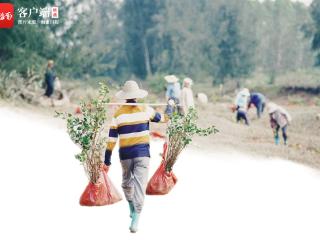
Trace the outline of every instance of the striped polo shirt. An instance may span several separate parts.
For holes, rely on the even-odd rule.
[[[159,122],[161,119],[161,115],[154,110],[154,109],[150,107],[138,106],[121,106],[116,112],[113,116],[109,132],[108,140],[106,145],[105,158],[105,165],[111,165],[111,159],[112,151],[115,146],[119,137],[119,150],[120,160],[124,160],[139,157],[150,157],[150,148],[149,144],[150,140],[149,129],[149,125],[150,121],[155,122]]]

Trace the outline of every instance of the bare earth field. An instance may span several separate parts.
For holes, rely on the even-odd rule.
[[[319,156],[306,149],[308,145],[303,143],[301,148],[273,146],[270,130],[263,128],[268,119],[253,122],[250,128],[235,124],[231,113],[226,110],[224,105],[208,106],[217,114],[207,114],[201,110],[201,122],[204,126],[213,121],[221,132],[209,140],[197,139],[194,144],[183,151],[174,167],[174,171],[178,178],[178,183],[167,196],[147,196],[141,218],[139,231],[134,236],[129,232],[128,227],[130,222],[128,206],[125,200],[110,206],[89,208],[80,206],[78,200],[88,182],[81,165],[74,157],[79,150],[72,142],[66,132],[65,124],[62,120],[53,118],[53,109],[44,109],[27,106],[18,108],[13,106],[0,104],[0,137],[1,154],[0,187],[5,196],[0,199],[0,208],[2,223],[0,239],[12,240],[29,239],[41,240],[72,239],[84,240],[91,239],[117,239],[162,240],[169,237],[177,239],[185,238],[210,240],[215,239],[228,240],[235,239],[258,240],[283,239],[298,240],[302,239],[315,240],[320,239],[318,227],[320,192],[319,193],[320,175],[318,170],[276,157],[265,157],[260,155],[281,155],[299,160],[299,154],[304,153],[305,158],[301,158],[306,164],[316,163]],[[159,155],[164,141],[152,139],[151,146],[150,177],[159,166],[161,159]],[[117,189],[121,191],[121,168],[116,149],[112,157],[112,163],[109,174]],[[298,140],[291,140],[291,144],[297,144]],[[299,136],[298,133],[292,131],[292,136]]]
[[[205,150],[223,149],[226,153],[230,150],[234,150],[256,156],[273,157],[278,157],[298,162],[320,170],[320,120],[317,120],[316,115],[320,112],[320,108],[315,106],[288,105],[282,104],[289,112],[293,118],[292,122],[288,128],[288,146],[283,145],[281,130],[279,134],[281,138],[281,144],[277,146],[274,142],[272,129],[270,127],[269,118],[266,109],[261,119],[256,119],[256,108],[251,108],[249,112],[250,123],[249,127],[241,123],[236,123],[235,114],[231,112],[229,103],[211,103],[204,107],[198,107],[199,119],[199,125],[203,127],[214,125],[219,129],[219,133],[205,138],[198,137],[194,140],[193,145]],[[152,128],[164,132],[165,126],[159,127],[154,124]]]
[[[270,127],[268,114],[266,110],[261,119],[257,119],[255,108],[250,109],[249,113],[250,123],[249,128],[242,123],[236,123],[235,114],[231,112],[229,103],[211,103],[204,107],[198,107],[199,119],[199,125],[203,127],[214,125],[219,129],[219,133],[205,138],[198,137],[193,141],[192,145],[201,149],[214,151],[214,149],[224,150],[226,152],[233,150],[256,156],[269,157],[278,157],[298,162],[320,170],[320,120],[316,120],[316,115],[320,112],[320,108],[316,106],[286,105],[281,103],[289,112],[293,119],[291,124],[288,129],[288,145],[284,147],[283,142],[278,146],[274,145],[273,133]],[[49,108],[30,106],[32,105],[21,105],[15,106],[11,103],[7,103],[1,102],[0,106],[12,107],[16,109],[25,109],[29,112],[37,113],[45,118],[49,118],[54,117],[54,110],[74,112],[76,104],[64,107]],[[152,124],[151,129],[165,133],[166,124]],[[63,127],[62,121],[55,121],[55,123]],[[113,113],[111,109],[110,115]]]
[[[195,143],[204,148],[216,148],[235,149],[239,151],[270,157],[279,157],[299,162],[315,168],[320,168],[320,120],[316,120],[316,114],[320,112],[319,107],[309,106],[305,107],[299,106],[285,106],[291,115],[293,120],[288,129],[288,146],[281,145],[277,146],[274,144],[273,133],[270,127],[268,114],[265,112],[261,119],[257,120],[255,109],[251,108],[249,115],[251,120],[249,128],[241,123],[237,124],[235,118],[235,114],[230,111],[227,104],[221,103],[208,105],[205,109],[199,109],[200,123],[204,126],[209,124],[213,124],[221,131],[217,135],[206,138],[198,138]]]

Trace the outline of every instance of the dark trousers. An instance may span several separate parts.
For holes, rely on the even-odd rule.
[[[240,111],[238,109],[237,113],[237,117],[236,115],[237,121],[238,122],[243,119],[244,120],[246,125],[249,125],[249,123],[246,112]]]
[[[262,113],[264,112],[265,104],[264,102],[259,102],[261,103],[258,103],[256,107],[257,111],[257,117],[260,118]]]
[[[287,132],[287,125],[285,125],[285,126],[281,128],[282,132],[282,134],[284,141],[285,145],[287,142],[287,137],[288,139]],[[281,126],[277,125],[275,133],[275,137],[278,138],[279,138],[279,133],[280,127]]]
[[[165,113],[167,115],[170,117],[172,117],[173,114],[177,113],[181,114],[182,111],[179,105],[179,99],[175,98],[171,98],[168,100],[172,100],[170,99],[174,100],[175,104],[174,106],[170,106],[169,104],[166,106]]]
[[[47,79],[45,80],[46,84],[46,89],[45,96],[50,97],[51,97],[54,91],[54,80],[52,79]]]

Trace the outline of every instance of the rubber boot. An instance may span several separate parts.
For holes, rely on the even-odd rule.
[[[130,228],[129,228],[131,233],[136,233],[138,230],[138,224],[139,222],[140,214],[135,211],[134,211],[132,216],[132,220],[131,223]]]
[[[133,201],[128,201],[129,205],[130,214],[130,218],[132,218],[134,213],[134,206],[132,202]]]
[[[275,136],[274,138],[276,146],[277,145],[279,145],[280,140],[278,136]]]

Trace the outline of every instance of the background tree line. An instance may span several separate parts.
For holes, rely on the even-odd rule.
[[[315,0],[309,8],[301,3],[284,0],[267,1],[239,0],[129,0],[119,1],[113,0],[67,1],[20,0],[14,2],[16,9],[20,6],[27,7],[53,5],[59,5],[61,24],[47,26],[17,25],[12,29],[0,29],[0,69],[25,73],[29,67],[37,71],[43,67],[47,59],[54,59],[61,75],[72,78],[109,77],[115,81],[122,81],[133,76],[142,79],[164,74],[182,74],[190,76],[200,82],[224,83],[228,79],[242,79],[257,71],[269,75],[271,83],[278,74],[298,69],[308,68],[320,63],[319,57],[313,57],[320,47],[320,0]]]

